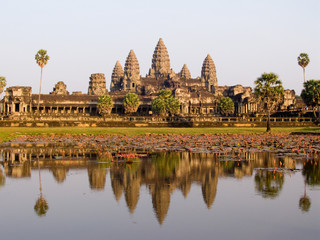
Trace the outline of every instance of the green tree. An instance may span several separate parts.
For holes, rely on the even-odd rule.
[[[110,95],[101,95],[98,99],[97,105],[98,107],[99,112],[104,118],[107,114],[108,115],[111,113],[113,105],[113,101]]]
[[[159,96],[165,99],[170,97],[171,95],[172,97],[172,91],[167,89],[163,89],[159,91],[158,96]]]
[[[176,100],[172,95],[171,97],[167,98],[166,105],[167,103],[167,111],[168,111],[170,115],[174,115],[179,113],[180,111],[180,102],[177,98]]]
[[[255,83],[254,93],[257,98],[259,103],[263,110],[267,112],[267,132],[271,132],[270,123],[270,116],[271,112],[275,110],[278,105],[282,100],[284,94],[284,90],[281,81],[277,75],[273,73],[263,73],[261,77],[257,79],[254,83]]]
[[[0,97],[1,95],[2,94],[4,89],[6,86],[6,78],[2,76],[0,76]]]
[[[166,116],[166,104],[164,99],[159,97],[156,97],[156,98],[152,100],[152,112],[158,115],[164,116],[165,114]]]
[[[131,114],[136,112],[140,104],[139,98],[137,94],[133,93],[130,93],[126,94],[123,101],[123,105],[125,110],[125,113]]]
[[[157,97],[152,101],[152,111],[156,114],[163,116],[167,114],[173,115],[179,113],[180,109],[180,102],[179,100],[174,98],[171,91],[166,89],[162,89],[164,90],[160,90]]]
[[[303,68],[304,82],[306,82],[305,68],[306,68],[310,61],[307,53],[302,53],[298,56],[297,60],[298,58],[298,64]]]
[[[36,63],[40,66],[41,70],[40,84],[39,91],[38,105],[37,107],[39,113],[40,103],[40,98],[42,83],[42,75],[44,66],[45,66],[50,58],[49,57],[46,50],[40,49],[35,56]]]
[[[314,116],[317,117],[316,114],[316,109],[318,109],[319,113],[318,120],[320,117],[320,112],[319,108],[320,104],[320,80],[308,80],[308,81],[304,83],[304,88],[301,93],[301,96],[307,106],[312,106],[313,108]]]
[[[234,112],[234,103],[231,98],[227,97],[222,97],[220,101],[218,106],[220,110],[220,112],[224,115],[230,114]]]

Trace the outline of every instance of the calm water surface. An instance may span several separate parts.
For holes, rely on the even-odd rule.
[[[35,149],[17,148],[0,150],[0,219],[1,239],[160,239],[310,239],[320,239],[320,171],[318,156],[295,157],[290,155],[278,155],[270,153],[252,153],[222,156],[196,153],[154,153],[150,155],[128,155],[116,156],[109,153],[99,153],[84,150],[39,148]]]

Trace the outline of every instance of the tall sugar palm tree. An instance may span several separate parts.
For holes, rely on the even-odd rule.
[[[39,93],[38,104],[37,109],[39,113],[40,103],[40,98],[42,82],[42,75],[44,66],[45,66],[50,58],[49,57],[46,50],[40,49],[35,56],[36,63],[41,67],[41,73],[40,82]]]
[[[306,68],[310,61],[310,60],[307,53],[301,53],[298,57],[298,64],[303,68],[304,82],[306,82],[305,68]]]
[[[0,101],[1,99],[1,94],[2,94],[4,89],[6,86],[6,78],[2,76],[0,76]]]

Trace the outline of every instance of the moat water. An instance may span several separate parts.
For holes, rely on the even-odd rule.
[[[57,152],[51,149],[11,148],[0,150],[0,219],[1,239],[158,239],[282,239],[319,239],[320,233],[320,164],[318,155],[296,156],[292,154],[258,153],[244,153],[237,155],[225,155],[193,153],[185,152],[180,153],[164,152],[148,154],[123,154],[99,153],[88,150],[61,149]]]

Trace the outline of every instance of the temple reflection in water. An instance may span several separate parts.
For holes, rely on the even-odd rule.
[[[116,201],[120,200],[123,195],[130,213],[134,213],[138,203],[140,194],[140,187],[145,186],[149,189],[155,214],[160,224],[162,224],[169,210],[171,194],[178,189],[186,199],[193,183],[200,185],[204,202],[208,209],[212,207],[216,198],[219,178],[231,177],[236,178],[251,177],[255,182],[256,192],[263,197],[272,199],[278,197],[284,184],[285,174],[297,172],[296,161],[304,162],[302,171],[307,185],[320,185],[320,177],[319,159],[294,159],[286,154],[281,156],[266,152],[260,153],[244,153],[240,155],[217,155],[186,152],[182,153],[164,152],[147,155],[133,155],[129,158],[120,157],[112,153],[98,153],[87,149],[59,148],[49,144],[30,144],[26,146],[20,147],[14,145],[0,150],[0,188],[5,185],[6,178],[31,178],[31,169],[36,169],[39,163],[41,170],[46,169],[50,171],[57,183],[62,183],[67,180],[69,171],[73,169],[87,169],[90,188],[95,191],[101,191],[105,189],[106,179],[109,173],[113,193]],[[305,192],[299,203],[301,209],[307,211],[310,204]]]

